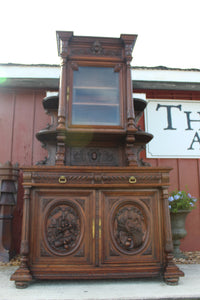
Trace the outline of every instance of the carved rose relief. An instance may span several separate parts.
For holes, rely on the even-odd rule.
[[[142,210],[135,206],[130,204],[131,205],[126,205],[122,207],[118,210],[117,211],[114,218],[114,237],[117,244],[119,246],[123,249],[127,251],[132,251],[136,250],[142,246],[144,242],[146,236],[146,232],[147,230],[144,216]]]
[[[73,207],[69,205],[64,204],[55,207],[51,210],[48,216],[46,223],[46,234],[48,243],[50,247],[54,250],[63,254],[68,252],[74,249],[78,242],[80,237],[80,218],[77,212]]]

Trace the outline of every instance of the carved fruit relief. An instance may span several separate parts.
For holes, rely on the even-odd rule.
[[[114,239],[119,249],[125,250],[127,252],[134,252],[141,248],[146,240],[147,234],[147,228],[146,219],[143,210],[138,206],[131,204],[127,204],[117,208],[114,213],[113,234]]]
[[[51,208],[48,213],[46,220],[45,228],[46,234],[46,240],[49,247],[53,250],[57,252],[57,254],[67,254],[72,251],[76,247],[79,242],[81,233],[81,221],[80,216],[77,210],[73,207],[67,204],[61,204]]]

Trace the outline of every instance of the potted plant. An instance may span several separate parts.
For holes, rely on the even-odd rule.
[[[172,239],[173,241],[174,251],[173,253],[176,258],[183,258],[184,256],[179,248],[180,246],[180,240],[186,236],[187,235],[187,231],[185,229],[185,221],[188,214],[191,210],[195,208],[195,205],[197,200],[196,198],[191,196],[191,194],[185,191],[177,191],[177,190],[170,193],[170,197],[168,198],[169,202],[170,215],[171,219]]]

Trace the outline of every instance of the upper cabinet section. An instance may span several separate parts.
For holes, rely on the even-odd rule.
[[[58,122],[58,129],[70,131],[74,131],[82,129],[107,132],[107,130],[121,131],[125,131],[128,126],[128,122],[134,118],[134,114],[132,100],[132,88],[130,85],[131,81],[129,68],[132,57],[132,52],[136,39],[137,35],[122,35],[118,38],[74,36],[72,32],[57,32],[58,53],[61,58],[61,71],[59,97]]]
[[[133,99],[133,90],[131,76],[131,68],[132,52],[137,36],[135,35],[121,35],[120,38],[114,38],[78,36],[73,36],[73,32],[57,32],[58,48],[58,52],[61,58],[61,70],[59,92],[59,99],[54,97],[44,99],[44,107],[52,117],[51,123],[48,127],[37,134],[37,138],[44,143],[48,151],[48,157],[43,164],[49,164],[78,166],[82,165],[99,166],[136,166],[145,164],[140,158],[140,151],[144,149],[145,144],[152,140],[152,135],[142,131],[137,124],[141,116],[146,105],[142,99]]]

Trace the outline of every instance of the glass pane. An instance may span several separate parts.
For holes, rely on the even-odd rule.
[[[114,68],[90,67],[79,67],[78,71],[73,72],[74,83],[73,88],[72,113],[72,124],[77,125],[120,125],[120,112],[119,85],[119,72],[114,72]]]

